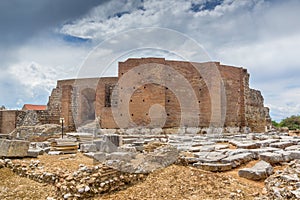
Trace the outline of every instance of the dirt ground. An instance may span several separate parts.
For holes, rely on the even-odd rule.
[[[251,199],[260,195],[263,190],[264,185],[263,181],[252,181],[239,177],[237,173],[238,169],[232,171],[221,173],[213,173],[187,166],[172,165],[164,169],[156,171],[148,176],[145,181],[130,187],[125,190],[106,195],[102,195],[94,198],[94,200],[106,200],[110,199],[131,200],[137,199],[142,200],[150,199],[161,200],[168,199],[172,200],[185,199],[195,200],[202,199]],[[54,191],[54,187],[50,185],[41,184],[26,178],[19,177],[18,175],[14,174],[6,167],[0,170],[0,199],[45,199],[49,196],[53,196]],[[84,164],[88,166],[94,165],[93,160],[79,153],[75,155],[63,155],[53,156],[47,155],[39,156],[38,159],[43,166],[50,171],[54,171],[57,169],[63,169],[73,171],[78,169],[79,164]],[[252,161],[241,168],[253,166],[258,161]],[[280,169],[284,167],[279,166],[274,169]]]
[[[112,194],[94,198],[96,200],[120,199],[121,200],[136,200],[140,199],[144,200],[149,199],[172,200],[176,200],[180,199],[185,200],[214,199],[252,199],[261,193],[264,185],[262,181],[260,182],[251,181],[238,177],[236,170],[224,173],[213,173],[193,168],[194,167],[180,166],[173,165],[166,168],[155,172],[149,175],[145,181],[122,191]]]
[[[55,191],[54,186],[39,183],[29,179],[20,177],[12,172],[10,169],[6,168],[2,168],[1,170],[0,168],[0,199],[3,200],[24,200],[41,199],[45,199],[49,196],[54,196],[52,195]]]

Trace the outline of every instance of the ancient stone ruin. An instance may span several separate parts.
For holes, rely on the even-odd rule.
[[[217,62],[197,63],[178,61],[171,61],[160,58],[140,58],[119,62],[118,77],[109,77],[63,80],[58,81],[50,96],[46,107],[30,105],[21,110],[0,110],[0,168],[4,167],[9,168],[18,175],[29,178],[38,182],[53,185],[56,189],[55,199],[78,199],[89,198],[124,189],[132,185],[143,181],[154,171],[165,168],[173,164],[193,167],[193,169],[215,172],[223,172],[236,169],[239,176],[253,181],[266,180],[266,194],[262,198],[299,197],[299,182],[298,170],[300,155],[300,137],[291,133],[272,130],[268,107],[264,107],[262,95],[259,91],[249,88],[249,75],[246,69],[223,65]],[[60,159],[75,160],[78,154],[93,161],[92,167],[80,164],[75,171],[49,167],[38,160],[41,156],[56,156]],[[274,166],[288,164],[292,167],[291,171],[285,170],[283,175],[282,190],[275,183],[278,178]],[[256,162],[251,166],[243,167],[243,165]],[[21,158],[29,156],[32,160]],[[64,155],[72,155],[68,157],[58,157]],[[290,187],[291,191],[286,190]]]
[[[270,128],[271,124],[268,108],[264,107],[263,98],[260,91],[249,88],[249,75],[245,68],[223,65],[218,62],[196,63],[180,61],[171,61],[160,58],[143,58],[139,59],[129,59],[124,62],[119,62],[118,77],[109,77],[63,80],[58,81],[56,88],[52,91],[46,110],[29,110],[16,111],[6,110],[0,112],[0,133],[9,133],[17,127],[27,125],[60,124],[59,118],[64,118],[65,129],[69,131],[81,130],[88,124],[94,129],[124,129],[142,127],[151,129],[158,128],[196,127],[205,132],[208,127],[221,128],[223,132],[264,132]]]

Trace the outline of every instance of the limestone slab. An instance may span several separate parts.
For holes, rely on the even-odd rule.
[[[232,165],[229,163],[194,163],[193,166],[194,166],[207,171],[218,172],[227,171],[232,169]]]
[[[97,161],[100,162],[102,162],[106,161],[107,155],[106,157],[106,153],[101,152],[97,152],[93,154],[93,158]]]
[[[271,164],[275,164],[277,163],[284,162],[284,156],[283,158],[282,154],[267,152],[265,153],[261,153],[259,156],[260,160],[263,160]]]
[[[250,149],[256,149],[260,147],[260,145],[259,144],[254,142],[249,142],[251,143],[239,143],[237,144],[237,148]]]
[[[96,144],[81,144],[80,147],[80,151],[85,153],[88,152],[96,152],[97,150]]]
[[[11,140],[1,139],[0,142],[0,157],[25,157],[27,156],[30,143],[29,141],[19,140]]]
[[[271,147],[284,149],[284,148],[294,145],[293,142],[292,142],[286,141],[288,142],[281,142],[271,143],[269,146]]]
[[[111,142],[107,140],[106,141],[102,140],[95,140],[92,142],[96,145],[97,151],[108,153],[116,152],[118,148],[117,147],[116,145],[115,145]]]
[[[272,174],[273,172],[273,167],[268,163],[262,160],[257,163],[251,168],[245,168],[238,171],[238,175],[241,177],[246,178],[252,180],[261,180],[266,178]]]
[[[253,160],[253,154],[251,153],[240,153],[242,154],[237,154],[232,156],[228,156],[228,157],[221,160],[222,163],[231,163],[233,168],[234,168],[244,163],[246,163],[252,160]]]

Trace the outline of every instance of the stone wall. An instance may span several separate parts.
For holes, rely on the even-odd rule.
[[[49,111],[45,110],[28,110],[26,111],[18,111],[16,123],[16,127],[23,126],[32,126],[44,124],[51,124],[52,122],[51,118],[49,116]]]
[[[252,132],[260,132],[265,131],[266,127],[270,126],[271,122],[271,120],[269,114],[269,109],[263,106],[263,98],[260,91],[252,89],[250,89],[248,94],[246,97],[247,103],[246,101],[245,111],[246,109],[245,116],[246,118],[248,123],[248,127],[250,127]]]
[[[18,114],[19,111],[15,110],[3,110],[1,111],[0,112],[0,133],[5,134],[7,134],[14,130],[16,127],[17,118]]]
[[[112,111],[111,106],[115,106],[117,102],[110,94],[111,94],[112,91],[117,83],[118,78],[116,77],[104,77],[106,78],[101,78],[99,79],[96,91],[96,98],[95,107],[97,119],[98,120],[101,127],[110,128],[114,128],[117,126],[114,120],[113,114]],[[112,98],[110,99],[106,99],[108,95]],[[111,93],[107,94],[105,93]]]
[[[9,168],[16,174],[22,177],[25,177],[41,183],[54,185],[56,189],[55,199],[91,199],[92,197],[125,189],[135,184],[144,181],[148,174],[135,174],[118,171],[114,169],[101,164],[91,167],[86,166],[81,164],[77,170],[73,171],[58,169],[55,171],[46,171],[42,165],[41,165],[39,160],[12,160],[8,159],[2,160],[0,158],[0,168],[5,167]]]
[[[15,130],[15,128],[19,127],[28,126],[33,126],[45,124],[53,124],[53,117],[52,119],[50,114],[48,110],[36,110],[38,111],[33,110],[29,110],[25,111],[21,110],[2,110],[4,111],[0,111],[0,133],[4,134],[8,134]]]
[[[211,126],[218,127],[223,125],[228,128],[237,127],[242,130],[248,127],[253,131],[264,132],[266,126],[270,125],[270,119],[267,108],[263,106],[263,98],[260,92],[249,88],[249,74],[245,68],[222,65],[218,62],[197,63],[193,63],[181,61],[169,61],[162,58],[143,58],[141,59],[129,59],[124,62],[119,62],[119,66],[118,77],[63,80],[58,82],[57,86],[53,91],[49,98],[48,109],[49,115],[51,120],[57,123],[60,117],[65,118],[65,124],[68,130],[75,130],[75,125],[81,126],[96,120],[99,124],[101,128],[119,128],[115,120],[117,117],[119,122],[123,122],[122,128],[126,128],[147,126],[150,128],[160,127],[167,128],[183,126],[190,127],[194,127],[198,126],[202,128]],[[182,84],[181,79],[186,80],[195,97],[192,103],[197,106],[191,106],[184,109],[182,103],[183,99],[190,99],[186,96],[178,96],[178,89]],[[128,78],[128,73],[143,65],[149,65],[148,70],[152,75],[146,78],[139,72]],[[135,83],[140,77],[145,78],[144,82],[136,87]],[[172,74],[161,66],[168,66],[176,72]],[[112,108],[117,108],[119,112],[117,116],[113,116]],[[181,124],[183,110],[187,120]],[[129,99],[124,98],[129,94],[130,90],[133,91]],[[147,80],[159,80],[159,83],[152,83]],[[168,86],[168,83],[173,83],[177,81],[178,84]],[[116,89],[117,93],[113,97],[112,90]],[[122,103],[127,105],[126,109],[121,108]],[[224,91],[224,99],[220,94]],[[219,86],[223,84],[224,90]],[[196,118],[191,117],[196,113]],[[122,83],[123,78],[127,81]],[[213,70],[218,71],[216,74]],[[129,122],[125,120],[129,118]]]
[[[245,68],[222,65],[218,62],[198,63],[194,63],[178,61],[170,61],[160,58],[143,58],[141,59],[128,59],[127,61],[119,63],[119,77],[124,76],[128,71],[132,70],[136,67],[149,63],[155,63],[172,67],[190,83],[193,92],[196,96],[199,107],[198,116],[199,124],[195,123],[190,119],[188,124],[182,124],[185,126],[193,126],[198,125],[201,127],[207,127],[216,124],[225,116],[224,127],[240,127],[241,129],[248,126],[254,131],[263,132],[270,121],[268,111],[263,104],[263,97],[253,90],[249,88],[249,74]],[[163,128],[178,127],[182,118],[182,105],[180,105],[179,97],[174,94],[174,88],[161,87],[161,85],[149,84],[136,89],[136,91],[131,97],[129,106],[132,119],[139,125],[143,125],[149,123],[149,108],[154,104],[158,104],[165,108],[166,115],[166,122]],[[216,111],[217,114],[222,116],[212,116],[213,104],[218,103],[217,98],[220,98],[217,94],[221,92],[216,85],[220,84],[218,78],[218,73],[212,73],[211,69],[217,69],[222,80],[225,90],[225,101],[221,99],[218,106],[221,111]],[[167,81],[162,83],[168,82],[167,78],[176,79],[179,77],[173,77],[163,76],[164,71],[160,70],[157,74]],[[150,71],[157,66],[149,66]],[[174,86],[178,87],[181,83]],[[156,88],[151,90],[148,88]]]

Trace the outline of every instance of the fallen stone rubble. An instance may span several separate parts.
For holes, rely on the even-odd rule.
[[[294,160],[289,163],[287,168],[278,171],[274,174],[269,177],[265,180],[266,198],[267,199],[300,199],[300,160]]]
[[[269,133],[231,134],[185,134],[153,135],[151,131],[149,135],[145,134],[143,135],[131,134],[124,135],[110,134],[94,136],[86,133],[72,133],[62,140],[70,141],[80,144],[79,150],[86,155],[91,157],[100,164],[93,167],[80,166],[79,170],[75,172],[58,171],[54,173],[44,171],[42,166],[36,161],[31,163],[10,161],[9,159],[4,160],[0,160],[0,167],[9,167],[16,173],[20,175],[40,182],[54,184],[57,188],[59,198],[86,198],[91,197],[97,194],[118,190],[143,179],[150,173],[157,169],[163,168],[174,163],[182,162],[189,165],[205,170],[215,172],[219,172],[231,170],[254,160],[259,160],[255,166],[239,170],[239,176],[253,180],[260,180],[265,179],[269,176],[268,181],[269,186],[268,191],[277,196],[296,195],[300,185],[298,180],[293,186],[293,193],[280,193],[281,189],[276,190],[271,184],[273,170],[272,166],[289,162],[295,163],[289,168],[300,165],[295,160],[300,159],[300,136],[291,136],[287,133],[281,133],[273,132]],[[53,151],[53,147],[50,142],[31,142],[29,147],[29,142],[22,141],[17,142],[24,142],[28,145],[25,157],[36,157],[44,153],[53,154],[59,154],[63,151]],[[55,139],[58,145],[61,140]],[[92,141],[86,139],[92,137]],[[291,189],[290,185],[286,188]],[[296,176],[296,172],[292,177]],[[296,189],[294,185],[298,185]],[[0,146],[4,144],[3,141]]]
[[[100,162],[106,162],[113,166],[121,165],[123,170],[125,164],[119,164],[128,162],[127,167],[131,172],[138,171],[135,167],[129,167],[131,160],[135,159],[137,154],[152,151],[162,144],[175,147],[180,152],[188,152],[191,154],[182,154],[180,159],[193,166],[199,168],[209,171],[217,172],[226,171],[233,169],[254,160],[263,160],[273,165],[297,159],[300,159],[300,136],[291,136],[287,133],[276,133],[278,132],[264,133],[234,134],[186,134],[154,135],[150,132],[149,134],[133,134],[121,135],[111,134],[103,135],[99,138],[87,143],[82,143],[79,149]],[[149,144],[155,144],[153,149],[149,148]]]
[[[130,173],[144,173],[148,174],[158,169],[164,168],[170,165],[175,163],[178,159],[179,153],[175,147],[169,146],[163,146],[156,149],[152,152],[146,153],[139,153],[139,154],[127,152],[116,152],[111,154],[109,160],[108,158],[105,162],[106,165],[111,167],[120,171],[124,171]]]
[[[3,157],[23,157],[27,156],[30,143],[29,141],[16,140],[0,139],[0,158]]]
[[[247,178],[248,179],[257,181],[260,180],[265,179],[272,174],[273,174],[273,170],[274,170],[272,166],[268,163],[262,160],[261,160],[252,167],[250,168],[245,168],[238,171],[238,175],[241,177]]]
[[[267,133],[261,134],[257,133],[234,135],[211,135],[213,134],[191,136],[187,135],[173,135],[169,136],[168,144],[175,146],[178,150],[193,153],[188,155],[183,154],[182,157],[189,164],[202,169],[215,172],[227,171],[240,166],[240,165],[245,164],[253,160],[263,160],[273,165],[291,161],[296,159],[300,159],[300,137],[296,136],[289,136],[288,133],[277,133]],[[231,147],[226,144],[230,143]]]
[[[82,164],[80,165],[78,170],[73,172],[69,172],[65,170],[59,170],[54,173],[45,171],[43,166],[41,166],[39,160],[34,160],[30,161],[20,160],[0,159],[0,168],[5,167],[12,169],[12,171],[20,176],[29,178],[36,181],[41,183],[52,184],[56,187],[57,191],[56,194],[55,199],[84,199],[92,197],[98,194],[106,193],[110,192],[124,189],[140,181],[144,180],[147,174],[132,174],[124,172],[118,171],[109,167],[105,166],[101,164],[92,167],[88,167]]]
[[[59,137],[61,134],[61,126],[56,124],[43,124],[45,125],[26,126],[22,126],[18,127],[13,131],[9,134],[11,138],[16,139],[20,139],[32,141],[42,141],[52,137]]]

